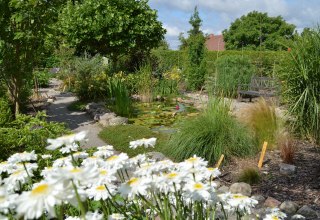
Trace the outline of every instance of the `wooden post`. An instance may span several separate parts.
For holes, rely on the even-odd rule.
[[[224,158],[224,155],[222,154],[219,160],[216,165],[216,168],[219,168]]]
[[[258,164],[258,168],[261,169],[262,167],[265,154],[267,148],[268,142],[265,141],[263,145],[260,157]]]

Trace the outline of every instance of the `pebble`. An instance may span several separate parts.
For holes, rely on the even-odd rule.
[[[234,194],[238,193],[246,196],[251,196],[251,194],[252,190],[250,185],[246,183],[241,182],[239,183],[235,183],[230,186],[230,192],[232,193],[236,193]]]
[[[297,214],[299,214],[307,218],[308,219],[314,219],[318,217],[317,214],[317,212],[308,206],[306,205],[302,206],[297,212]]]
[[[295,214],[298,208],[298,205],[295,203],[291,201],[284,201],[280,206],[280,210],[284,212],[289,215],[291,215]]]
[[[289,164],[282,163],[278,166],[280,167],[280,173],[284,175],[292,175],[296,173],[296,166]]]
[[[272,197],[269,197],[265,200],[264,205],[265,207],[274,208],[278,207],[281,203],[281,202]]]

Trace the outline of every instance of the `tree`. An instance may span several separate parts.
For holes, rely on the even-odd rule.
[[[200,89],[204,82],[204,78],[206,74],[206,68],[205,53],[206,49],[205,44],[205,37],[200,29],[202,21],[200,17],[196,6],[194,12],[189,21],[192,27],[188,32],[189,34],[188,38],[183,40],[186,42],[188,53],[187,79],[187,83],[189,88],[193,90]]]
[[[50,30],[51,26],[56,20],[58,10],[63,1],[58,0],[54,1],[38,0],[26,0],[22,1],[12,0],[0,0],[0,75],[6,86],[14,105],[16,115],[20,112],[20,106],[28,97],[30,79],[32,78],[32,72],[37,63],[39,55],[42,53],[44,46],[44,39]]]
[[[99,53],[108,56],[115,62],[120,55],[128,54],[143,51],[149,51],[153,48],[158,46],[161,41],[164,37],[165,31],[162,27],[162,23],[157,20],[157,13],[149,7],[146,0],[88,0],[82,1],[69,2],[61,14],[59,26],[62,34],[70,46],[75,48],[77,53],[87,52],[93,55]]]
[[[260,50],[258,49],[271,50],[278,50],[287,49],[281,44],[288,40],[293,39],[294,35],[295,26],[292,24],[288,24],[281,16],[273,17],[269,17],[267,13],[263,13],[255,11],[253,11],[242,17],[237,19],[231,24],[230,28],[223,31],[224,40],[226,44],[226,48],[232,50],[243,49]]]

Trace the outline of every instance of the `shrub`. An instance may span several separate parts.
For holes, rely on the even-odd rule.
[[[34,76],[33,81],[34,85],[36,85],[38,87],[45,88],[49,87],[49,83],[51,76],[49,72],[45,70],[41,71],[34,71],[33,74]]]
[[[244,182],[250,184],[255,184],[259,183],[261,177],[260,176],[259,171],[255,168],[247,168],[243,169],[239,176],[239,182]]]
[[[154,95],[169,96],[174,94],[178,94],[178,85],[181,78],[181,71],[179,68],[175,67],[174,67],[170,70],[165,72],[162,76],[157,82],[153,91]]]
[[[186,120],[181,124],[180,131],[174,134],[170,140],[169,147],[172,151],[172,156],[179,161],[192,156],[195,154],[205,158],[212,164],[216,162],[223,153],[227,159],[233,156],[247,156],[256,152],[258,150],[252,146],[254,146],[249,131],[233,117],[229,113],[230,105],[221,100],[216,99],[211,101],[206,110],[200,115],[195,118]]]
[[[277,136],[282,128],[283,124],[280,118],[276,114],[274,106],[269,104],[262,98],[257,102],[245,109],[246,113],[246,118],[245,120],[249,126],[253,129],[258,146],[262,146],[263,142],[266,140],[271,148],[275,146]]]
[[[316,29],[306,32],[302,37],[297,37],[293,43],[289,47],[291,48],[290,53],[290,58],[288,62],[284,64],[282,71],[281,78],[283,79],[285,90],[284,95],[288,104],[288,110],[290,114],[294,119],[291,124],[293,128],[301,134],[310,137],[318,143],[320,143],[320,114],[319,110],[320,102],[320,52],[320,29],[319,25]]]
[[[277,143],[278,147],[280,150],[280,154],[282,159],[284,163],[292,164],[293,162],[296,151],[296,147],[295,147],[293,139],[288,132],[282,132],[278,137],[277,139]]]
[[[99,137],[100,137],[108,143],[114,146],[115,149],[121,152],[124,152],[131,156],[134,156],[145,152],[152,151],[156,151],[161,152],[170,156],[167,152],[165,147],[168,139],[168,136],[164,134],[158,133],[153,132],[147,127],[137,125],[133,125],[129,124],[130,125],[123,125],[111,126],[104,129],[99,133]],[[134,149],[129,149],[129,142],[132,141],[144,138],[150,138],[155,136],[157,139],[155,149],[151,148],[145,149],[140,148]]]
[[[13,118],[13,114],[9,105],[8,101],[4,98],[0,98],[0,127],[2,127],[6,125],[7,123],[11,122]]]
[[[152,100],[153,86],[154,88],[155,82],[155,81],[152,75],[152,69],[151,65],[147,64],[143,65],[143,67],[142,65],[137,73],[137,91],[140,96],[141,96],[141,100],[144,102],[151,102]]]
[[[231,56],[222,56],[216,60],[216,70],[214,90],[214,94],[222,94],[231,97],[235,97],[237,93],[237,89],[239,84],[246,84],[250,83],[251,78],[255,72],[255,67],[251,63],[248,57],[241,56],[237,55]]]
[[[46,115],[40,112],[35,117],[24,115],[17,115],[15,120],[5,124],[4,126],[0,127],[0,147],[1,151],[0,160],[7,158],[11,154],[17,152],[21,152],[25,150],[34,150],[38,153],[44,153],[45,149],[47,138],[53,138],[61,135],[66,132],[65,125],[61,123],[49,122],[46,121]]]

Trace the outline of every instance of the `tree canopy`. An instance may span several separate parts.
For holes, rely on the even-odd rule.
[[[257,50],[261,49],[268,50],[276,50],[287,49],[281,44],[284,42],[293,38],[294,34],[295,26],[292,24],[288,24],[281,16],[273,17],[269,17],[267,13],[262,13],[260,12],[254,11],[237,19],[233,22],[229,28],[223,31],[224,40],[226,44],[226,49],[234,50],[241,49],[246,49]]]
[[[164,37],[165,31],[162,27],[162,23],[157,20],[157,13],[149,7],[146,0],[87,0],[81,1],[69,2],[61,13],[59,27],[68,44],[76,49],[77,53],[87,52],[93,54],[99,53],[110,57],[116,59],[119,55],[131,53],[137,51],[148,51],[158,45]]]

